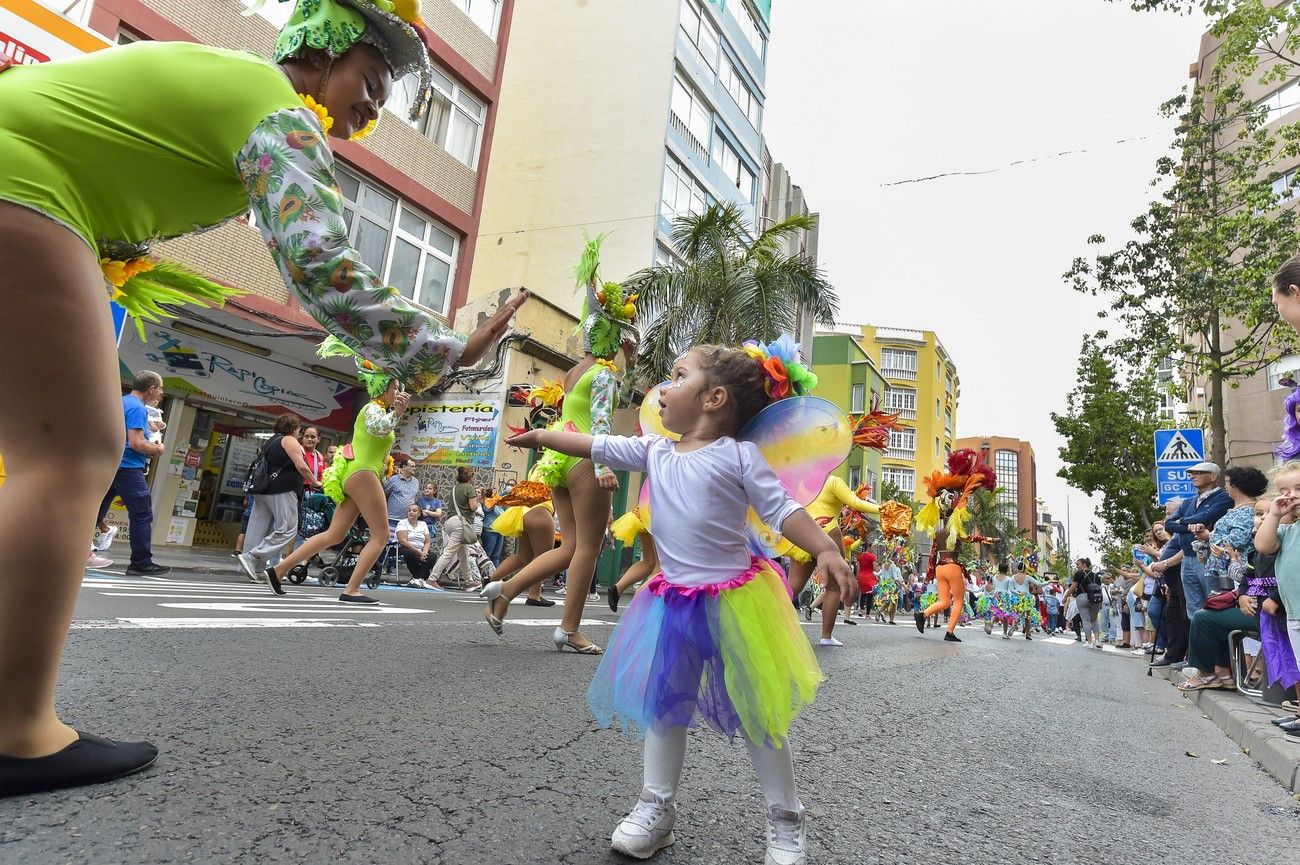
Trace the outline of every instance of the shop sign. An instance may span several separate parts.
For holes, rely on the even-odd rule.
[[[149,326],[143,343],[133,327],[123,337],[119,354],[122,362],[133,373],[143,369],[155,370],[162,375],[168,392],[203,397],[216,402],[253,409],[270,414],[281,414],[288,410],[307,420],[335,429],[351,427],[354,417],[353,401],[354,388],[271,357],[263,357],[158,326]]]
[[[410,405],[397,432],[395,449],[411,455],[416,462],[428,465],[494,467],[496,442],[501,416],[501,403],[495,399],[479,400],[447,399],[440,401]]]
[[[108,41],[32,0],[3,0],[0,4],[0,58],[6,58],[16,65],[33,64],[72,57],[107,47]]]

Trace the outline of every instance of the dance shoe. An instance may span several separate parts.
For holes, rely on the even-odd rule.
[[[580,630],[566,631],[561,627],[556,627],[553,632],[553,640],[558,651],[562,653],[565,648],[569,648],[580,654],[593,655],[603,654],[603,648],[589,641],[584,644],[573,642],[572,636],[581,634]]]
[[[36,758],[14,758],[0,755],[0,797],[16,796],[110,781],[144,770],[155,762],[158,752],[156,747],[147,742],[118,742],[78,731],[78,740],[54,754]]]

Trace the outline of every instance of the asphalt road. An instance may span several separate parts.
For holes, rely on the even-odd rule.
[[[163,751],[152,771],[114,784],[0,802],[0,863],[45,863],[608,863],[626,861],[607,851],[609,833],[636,798],[640,780],[640,743],[594,726],[582,697],[598,659],[554,652],[549,640],[552,611],[515,606],[503,639],[481,624],[479,603],[462,595],[386,589],[379,610],[342,608],[330,590],[296,587],[283,599],[232,576],[151,580],[91,577],[83,591],[61,681],[60,710],[72,725],[108,736],[151,738]],[[911,625],[839,627],[845,648],[817,650],[829,681],[792,731],[800,788],[809,813],[810,863],[1132,862],[1275,863],[1294,860],[1294,848],[1272,847],[1300,834],[1300,806],[1164,680],[1146,677],[1137,658],[1044,639],[1003,641],[966,627],[960,646],[917,635]],[[763,861],[761,799],[743,748],[706,731],[692,734],[681,793],[676,845],[657,857],[663,863],[738,863]],[[615,621],[602,600],[589,603],[586,633],[603,643]]]

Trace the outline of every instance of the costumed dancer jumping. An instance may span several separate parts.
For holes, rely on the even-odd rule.
[[[611,509],[611,494],[619,488],[615,472],[602,462],[549,451],[538,462],[539,479],[550,487],[562,537],[559,547],[536,556],[534,560],[507,581],[491,581],[480,593],[489,602],[483,614],[488,626],[499,636],[512,599],[567,568],[568,579],[562,622],[551,635],[557,650],[572,649],[582,654],[600,654],[602,649],[579,631],[588,592],[602,548]],[[633,325],[635,318],[634,296],[625,300],[620,284],[599,281],[600,247],[603,236],[590,239],[574,272],[578,283],[586,292],[582,320],[585,356],[566,376],[564,402],[554,428],[598,435],[610,432],[618,391],[617,368],[612,360],[622,348],[630,365],[640,336]]]
[[[122,447],[119,365],[105,300],[112,296],[138,321],[170,321],[177,314],[164,306],[189,302],[218,306],[231,290],[151,255],[148,244],[253,212],[289,289],[303,308],[332,335],[418,392],[458,364],[473,364],[503,336],[516,301],[464,340],[384,285],[352,248],[327,136],[347,139],[371,130],[397,78],[417,74],[416,111],[423,112],[433,83],[427,35],[413,0],[377,5],[366,0],[301,0],[280,35],[272,63],[244,52],[184,42],[141,42],[51,63],[0,66],[0,272],[6,285],[6,314],[0,322],[0,398],[13,405],[35,380],[60,399],[25,410],[0,413],[0,442],[9,476],[0,494],[0,525],[6,526],[0,561],[5,586],[0,611],[0,797],[115,779],[151,765],[158,751],[148,742],[121,743],[78,732],[60,721],[53,704],[58,668],[85,564],[84,544],[49,543],[48,538],[78,538],[112,482]]]
[[[856,495],[842,478],[833,475],[828,477],[819,495],[805,509],[823,529],[843,555],[843,540],[838,521],[842,509],[847,508],[859,514],[878,516],[882,507]],[[854,444],[860,447],[882,450],[886,447],[890,430],[895,428],[899,414],[887,414],[874,405],[871,412],[854,420],[853,437]],[[843,602],[837,586],[828,582],[821,598],[822,612],[821,646],[838,647],[844,645],[832,635]],[[812,558],[795,544],[788,552],[792,559],[790,583],[796,598],[801,593],[813,572]]]
[[[751,507],[762,521],[816,556],[815,574],[826,577],[850,602],[857,588],[840,548],[787,493],[757,444],[736,438],[772,399],[801,392],[791,380],[816,381],[806,370],[777,379],[770,370],[792,368],[778,362],[766,366],[742,350],[702,345],[679,357],[661,396],[663,424],[680,435],[680,442],[654,435],[632,438],[587,435],[556,430],[530,432],[510,439],[510,445],[547,448],[649,475],[657,545],[664,571],[635,596],[615,632],[587,696],[600,724],[619,722],[645,736],[644,784],[637,803],[612,834],[612,849],[642,859],[675,842],[676,797],[690,725],[706,725],[726,736],[744,736],[767,803],[767,863],[804,863],[804,809],[796,791],[788,732],[799,710],[813,700],[823,678],[793,608],[789,588],[771,562],[751,555],[745,523]]]
[[[950,612],[944,641],[962,642],[954,633],[966,607],[966,590],[965,569],[960,563],[959,542],[967,537],[966,524],[970,516],[966,504],[971,494],[981,487],[992,491],[996,485],[996,476],[991,468],[980,463],[974,450],[962,449],[952,453],[947,460],[947,471],[937,470],[924,480],[931,500],[918,515],[916,524],[932,536],[931,567],[937,590],[937,599],[915,614],[915,623],[919,632],[924,633],[926,619],[945,610]]]

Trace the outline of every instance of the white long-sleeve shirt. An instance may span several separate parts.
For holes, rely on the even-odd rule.
[[[671,439],[652,435],[639,437],[595,436],[592,452],[593,461],[618,469],[647,472],[651,482],[650,503],[655,541],[665,580],[683,586],[710,585],[732,579],[750,568],[751,558],[745,529],[749,507],[754,509],[765,524],[779,531],[784,521],[801,507],[790,497],[755,444],[724,437],[693,451],[679,452]]]

